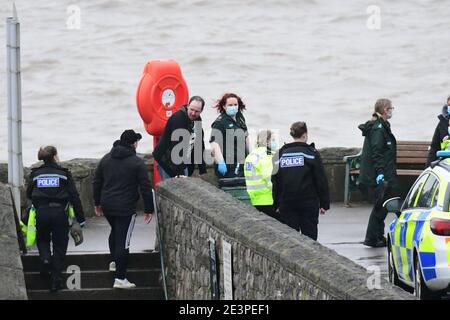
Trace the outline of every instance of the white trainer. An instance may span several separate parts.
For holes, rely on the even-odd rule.
[[[133,283],[131,283],[126,279],[122,279],[124,280],[118,279],[116,278],[114,283],[113,288],[124,289],[129,289],[134,288],[137,286]]]
[[[109,266],[109,271],[114,272],[116,271],[116,265],[114,261],[110,263]]]

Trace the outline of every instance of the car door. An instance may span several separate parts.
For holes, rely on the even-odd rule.
[[[428,173],[421,175],[410,190],[401,210],[401,214],[398,219],[394,229],[394,236],[392,240],[392,250],[394,262],[399,278],[406,282],[411,284],[413,281],[412,266],[413,250],[412,252],[411,233],[413,229],[408,232],[408,228],[414,228],[408,222],[411,217],[417,217],[419,212],[416,208],[418,201],[419,195],[423,188],[430,174]]]
[[[428,216],[437,205],[439,189],[439,178],[431,172],[422,187],[420,188],[419,193],[416,199],[410,216],[406,218],[405,242],[405,246],[407,250],[408,264],[408,274],[410,279],[413,280],[414,270],[414,263],[413,258],[414,246],[420,236],[423,225]]]

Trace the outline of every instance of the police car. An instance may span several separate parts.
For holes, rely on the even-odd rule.
[[[430,299],[437,298],[449,292],[450,278],[450,165],[450,151],[440,151],[437,155],[447,157],[425,170],[415,182],[404,201],[397,197],[387,200],[383,205],[390,212],[395,213],[397,217],[390,224],[387,239],[389,281],[394,284],[412,290],[419,299]]]

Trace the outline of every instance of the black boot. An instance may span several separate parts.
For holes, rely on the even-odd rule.
[[[45,280],[50,280],[50,262],[48,260],[44,260],[41,265],[40,273],[40,277]]]
[[[59,278],[52,277],[50,284],[50,292],[55,293],[60,290],[63,289],[62,282],[63,281]]]
[[[386,247],[387,245],[386,240],[383,238],[382,240],[381,238],[376,240],[375,241],[367,239],[362,243],[367,246],[379,248],[382,247]]]

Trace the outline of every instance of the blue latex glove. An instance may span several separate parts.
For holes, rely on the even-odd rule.
[[[380,174],[376,177],[376,181],[377,185],[381,183],[383,180],[384,182],[384,174]]]
[[[220,174],[224,176],[227,172],[227,167],[224,160],[218,162],[218,170]]]

